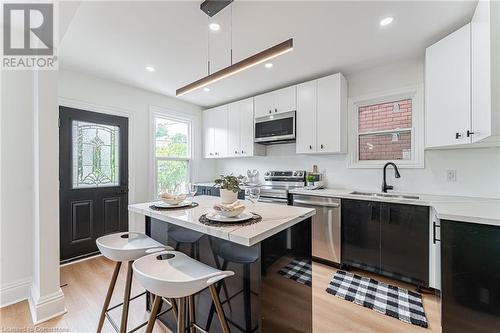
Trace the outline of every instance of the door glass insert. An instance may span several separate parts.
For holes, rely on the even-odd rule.
[[[79,121],[72,121],[72,144],[73,170],[72,174],[73,182],[73,188],[90,188],[95,187],[120,186],[119,177],[119,127],[115,126]]]

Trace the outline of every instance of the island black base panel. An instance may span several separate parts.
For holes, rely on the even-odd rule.
[[[161,221],[146,217],[146,234],[163,244],[168,245],[208,265],[234,271],[236,275],[225,279],[223,284],[218,285],[219,293],[231,332],[267,332],[271,333],[287,332],[308,333],[312,332],[312,287],[284,276],[279,272],[294,260],[311,264],[311,218],[307,219],[251,247],[244,246]],[[212,317],[210,292],[206,289],[195,296],[196,314],[196,323],[210,332],[222,332],[216,313]],[[174,315],[170,312],[161,317],[161,321],[173,331],[177,330]]]

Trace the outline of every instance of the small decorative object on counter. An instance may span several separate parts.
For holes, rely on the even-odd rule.
[[[259,183],[258,177],[259,173],[259,171],[255,169],[253,170],[247,170],[247,184],[250,185],[255,185]]]
[[[312,186],[314,185],[315,177],[313,174],[308,174],[306,179],[307,181],[307,186]]]
[[[230,204],[237,201],[238,192],[241,190],[240,185],[245,177],[241,175],[237,176],[229,175],[220,175],[220,178],[215,180],[215,187],[220,188],[220,192],[221,202],[224,204]]]
[[[230,204],[226,204],[222,203],[214,205],[213,209],[221,215],[225,217],[235,217],[241,214],[246,209],[245,205],[238,201],[236,201]]]

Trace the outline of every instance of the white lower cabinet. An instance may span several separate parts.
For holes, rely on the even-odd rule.
[[[296,153],[347,153],[347,82],[345,78],[342,74],[338,73],[333,75],[300,84],[297,87],[297,122],[296,145]]]

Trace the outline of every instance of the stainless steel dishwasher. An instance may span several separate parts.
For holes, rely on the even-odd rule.
[[[312,256],[314,258],[329,262],[341,266],[341,201],[337,198],[322,197],[309,195],[297,195],[293,194],[293,205],[298,206],[316,208],[316,214],[312,219]]]

